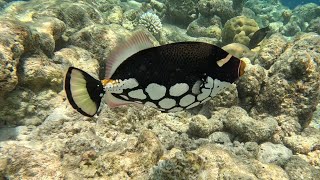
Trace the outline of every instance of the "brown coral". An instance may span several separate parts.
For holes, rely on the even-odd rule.
[[[255,20],[248,18],[244,16],[238,16],[231,19],[226,22],[222,32],[222,39],[224,44],[227,44],[235,42],[247,45],[249,44],[250,38],[253,34],[255,32],[259,29],[259,27]]]

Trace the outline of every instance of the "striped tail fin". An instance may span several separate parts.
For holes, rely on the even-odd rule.
[[[92,117],[96,114],[98,110],[103,96],[105,92],[102,83],[98,80],[94,78],[84,71],[74,67],[69,67],[68,71],[67,71],[64,84],[64,88],[66,93],[67,98],[72,107],[76,110],[83,115],[87,116]]]

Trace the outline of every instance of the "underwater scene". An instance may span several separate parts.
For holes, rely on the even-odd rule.
[[[0,180],[70,180],[91,179],[122,180],[126,179],[175,180],[257,179],[272,180],[320,180],[320,0],[97,0],[30,0],[22,1],[0,0]]]

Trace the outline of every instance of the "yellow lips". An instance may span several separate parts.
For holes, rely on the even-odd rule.
[[[239,77],[242,76],[245,72],[246,63],[244,61],[240,60],[239,73]]]
[[[111,84],[116,84],[117,82],[117,81],[109,79],[105,79],[101,80],[102,85],[105,86],[110,83]]]

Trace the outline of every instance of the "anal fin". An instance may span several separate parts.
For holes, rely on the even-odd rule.
[[[110,108],[118,107],[119,106],[131,104],[135,104],[135,102],[132,102],[119,99],[115,97],[110,93],[112,92],[106,92],[105,100],[107,104]]]

